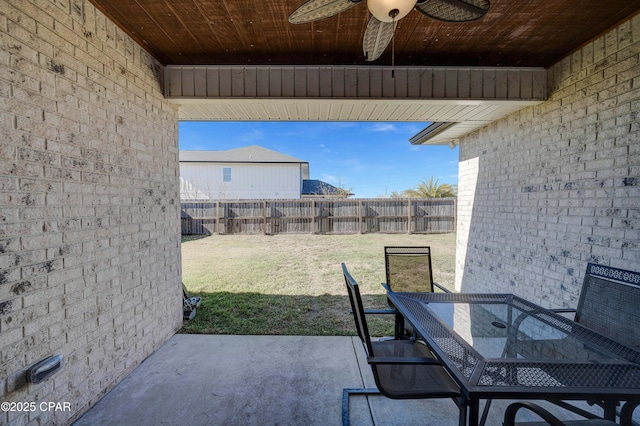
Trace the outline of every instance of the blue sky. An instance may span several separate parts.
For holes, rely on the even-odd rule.
[[[181,150],[224,150],[253,145],[259,145],[309,162],[311,179],[317,179],[346,188],[350,188],[357,198],[368,198],[388,195],[393,191],[401,191],[416,187],[421,180],[433,177],[441,183],[457,184],[458,162],[458,148],[452,149],[447,146],[413,146],[407,140],[424,128],[429,123],[381,122],[179,122],[179,146]]]

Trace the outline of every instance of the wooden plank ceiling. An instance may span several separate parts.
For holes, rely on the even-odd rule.
[[[362,51],[362,40],[369,17],[366,0],[340,14],[312,23],[293,25],[286,18],[306,0],[89,0],[165,66],[233,66],[250,74],[259,68],[262,74],[284,72],[277,67],[296,66],[296,72],[305,72],[312,67],[358,66],[359,74],[377,75],[392,63],[391,46],[376,61],[367,62]],[[395,67],[473,67],[525,68],[525,67],[548,67],[605,32],[640,12],[640,0],[490,0],[490,9],[483,18],[469,23],[442,23],[413,10],[399,22],[395,35]],[[445,121],[455,124],[440,133],[432,133],[416,143],[456,143],[457,138],[534,102],[538,98],[503,96],[501,99],[485,99],[468,93],[466,97],[456,89],[457,98],[450,101],[436,93],[404,98],[394,91],[392,97],[240,96],[233,93],[238,82],[233,83],[227,96],[220,92],[224,87],[216,83],[211,88],[208,77],[206,84],[195,85],[196,76],[210,71],[179,69],[180,94],[167,90],[167,95],[180,105],[180,120]],[[447,69],[445,81],[457,81],[456,69]],[[294,84],[289,80],[268,81],[277,87]],[[207,94],[198,95],[193,87],[191,95],[184,91],[190,84]],[[625,27],[614,34],[624,43]],[[415,79],[407,82],[406,90],[415,89]],[[302,93],[319,87],[302,87]],[[333,88],[341,81],[327,83]],[[462,79],[465,88],[472,82]],[[257,95],[258,83],[252,83]]]
[[[362,52],[362,39],[369,16],[365,1],[336,16],[312,23],[296,25],[290,24],[286,18],[305,0],[89,0],[164,65],[390,65],[391,47],[375,62],[367,63]],[[467,23],[447,23],[432,19],[414,10],[398,23],[395,42],[395,64],[402,66],[460,66],[547,67],[594,38],[640,11],[640,0],[491,0],[490,10],[482,19]]]

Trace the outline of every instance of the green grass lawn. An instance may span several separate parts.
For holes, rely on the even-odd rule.
[[[184,323],[182,333],[298,335],[355,335],[355,329],[340,265],[343,261],[360,286],[366,308],[386,308],[385,292],[380,283],[385,281],[383,246],[411,246],[426,245],[431,246],[434,280],[453,290],[455,258],[455,233],[426,235],[386,234],[342,235],[215,235],[202,238],[184,237],[182,244],[183,281],[191,294],[204,299],[195,319]],[[375,315],[368,317],[372,335],[388,335],[392,333],[392,317]]]

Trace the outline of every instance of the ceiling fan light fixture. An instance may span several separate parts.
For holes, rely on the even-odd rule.
[[[370,12],[375,18],[382,22],[390,22],[397,21],[403,18],[413,9],[417,2],[417,0],[367,0],[367,5]]]

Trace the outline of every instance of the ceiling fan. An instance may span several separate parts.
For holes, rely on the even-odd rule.
[[[434,19],[450,22],[464,22],[471,21],[481,18],[488,10],[490,6],[489,0],[366,0],[371,16],[364,34],[363,45],[364,56],[367,61],[376,60],[384,51],[392,39],[398,21],[407,15],[414,7],[420,12]],[[294,11],[288,18],[291,24],[302,24],[330,17],[350,8],[364,0],[309,0]]]

